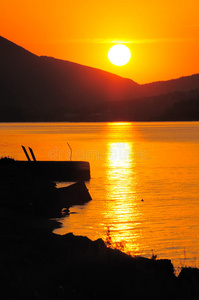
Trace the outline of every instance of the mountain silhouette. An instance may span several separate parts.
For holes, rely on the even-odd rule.
[[[44,56],[40,56],[35,55],[21,47],[0,36],[0,121],[88,121],[131,120],[149,120],[161,118],[167,114],[174,104],[180,101],[186,101],[191,97],[197,98],[199,86],[199,74],[168,81],[157,82],[141,85],[129,79],[124,78],[108,72],[71,62]],[[177,91],[179,97],[175,97]],[[162,96],[168,94],[169,96]]]

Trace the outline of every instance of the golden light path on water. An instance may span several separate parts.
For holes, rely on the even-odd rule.
[[[133,197],[136,193],[136,178],[135,167],[136,163],[133,145],[133,141],[129,142],[110,142],[107,144],[106,169],[106,197],[110,200],[106,202],[107,206],[104,215],[105,219],[113,221],[109,225],[110,232],[113,236],[113,242],[118,243],[122,243],[126,252],[139,253],[139,239],[141,232],[136,232],[136,228],[139,223],[140,214],[137,209],[137,204],[132,202]],[[112,140],[120,140],[121,136],[121,132],[118,129],[122,127],[124,137],[129,130],[130,123],[109,123],[110,131],[110,135],[114,130],[114,136],[112,136]],[[131,231],[131,242],[129,245],[129,231]]]
[[[98,143],[92,148],[98,150],[90,151],[86,151],[86,157],[76,157],[76,159],[86,159],[90,161],[91,165],[91,180],[87,185],[94,200],[86,205],[86,209],[76,206],[70,209],[72,216],[63,220],[64,227],[55,231],[62,234],[73,229],[74,234],[84,234],[85,229],[88,236],[94,239],[101,237],[106,240],[107,228],[109,227],[113,244],[122,243],[125,247],[124,251],[129,252],[134,255],[139,255],[144,252],[142,248],[146,249],[145,243],[142,238],[142,245],[140,245],[140,241],[142,234],[142,207],[143,207],[137,186],[139,180],[137,172],[137,164],[140,159],[142,162],[142,151],[134,146],[135,136],[140,135],[135,131],[133,123],[123,122],[118,122],[114,123],[106,123],[105,128],[103,125],[103,132],[97,138],[93,136],[91,142],[87,144],[87,148],[93,144]],[[98,138],[101,142],[97,142]]]

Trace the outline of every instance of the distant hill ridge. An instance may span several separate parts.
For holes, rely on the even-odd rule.
[[[122,120],[150,120],[161,119],[172,106],[175,102],[183,101],[193,97],[198,98],[199,80],[199,74],[166,81],[157,82],[141,85],[133,81],[105,71],[71,62],[44,56],[40,57],[11,42],[0,36],[0,121],[97,121]],[[167,97],[163,95],[181,91],[181,99],[169,96]],[[163,110],[158,108],[161,101]]]

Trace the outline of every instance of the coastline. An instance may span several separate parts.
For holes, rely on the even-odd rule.
[[[0,294],[2,299],[131,299],[198,299],[199,293],[198,289],[199,275],[199,270],[192,268],[184,268],[177,278],[174,274],[174,270],[170,260],[161,260],[149,259],[141,257],[132,257],[118,250],[108,248],[102,239],[92,241],[86,237],[80,236],[74,236],[71,232],[62,236],[52,233],[52,231],[59,223],[40,217],[28,216],[16,211],[1,208],[1,249],[0,247],[1,267]]]
[[[0,221],[1,227],[0,236],[1,240],[0,255],[1,268],[0,293],[2,299],[121,299],[163,299],[177,299],[182,300],[199,298],[198,284],[199,280],[199,268],[183,268],[178,277],[175,276],[173,266],[170,260],[156,259],[149,259],[142,257],[132,257],[116,249],[108,248],[102,239],[92,241],[86,237],[78,236],[68,233],[62,236],[51,232],[61,224],[50,219],[53,211],[57,215],[61,208],[57,191],[52,182],[27,173],[21,172],[17,169],[11,173],[7,165],[1,173],[0,198]],[[52,206],[46,208],[47,199]]]

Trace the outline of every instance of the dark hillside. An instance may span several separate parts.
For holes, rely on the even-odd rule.
[[[97,119],[107,121],[176,121],[186,121],[199,120],[199,89],[195,89],[197,90],[175,92],[156,96],[138,98],[121,102],[117,102],[103,103],[92,108],[82,112],[81,117],[84,120],[90,120]]]
[[[158,119],[164,116],[169,119],[168,114],[173,104],[182,101],[192,99],[193,91],[199,89],[199,74],[172,80],[141,85],[135,82],[104,71],[70,62],[44,56],[39,57],[0,36],[0,122],[5,121],[93,121],[120,120],[147,120]]]
[[[199,88],[199,74],[195,74],[193,75],[179,78],[166,81],[160,81],[142,85],[143,94],[146,95],[153,96],[163,94],[165,94],[177,91],[187,91],[197,89]]]
[[[47,57],[39,57],[14,44],[3,38],[0,38],[0,83],[1,111],[0,116],[1,120],[30,120],[55,120],[67,118],[67,115],[76,112],[76,110],[104,101],[123,100],[140,86],[133,81],[124,79],[116,75],[103,71],[69,62]]]

